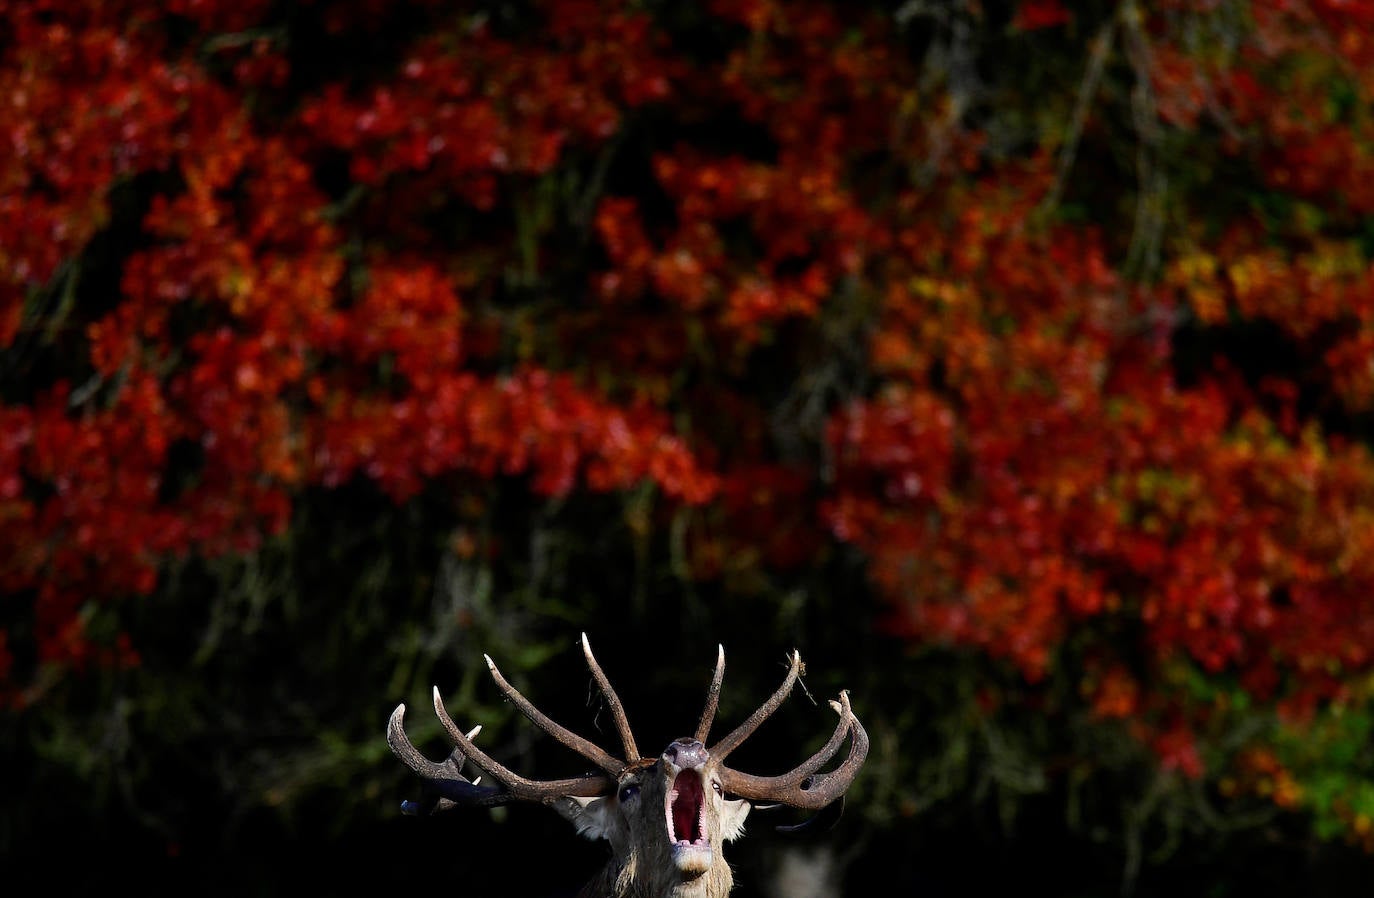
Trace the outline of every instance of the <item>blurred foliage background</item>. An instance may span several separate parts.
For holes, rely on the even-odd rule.
[[[740,895],[802,895],[787,878],[801,870],[817,896],[897,891],[937,896],[1022,887],[1057,895],[1365,895],[1374,841],[1374,428],[1374,3],[1352,0],[1108,2],[439,2],[435,0],[170,0],[164,3],[0,0],[0,789],[0,852],[6,871],[71,888],[273,895],[374,882],[476,895],[571,895],[605,857],[541,807],[402,818],[417,785],[384,744],[385,719],[403,701],[412,738],[436,758],[448,749],[427,709],[430,686],[512,768],[543,779],[579,771],[498,699],[483,652],[550,716],[604,744],[611,733],[575,646],[585,630],[626,704],[642,747],[679,737],[696,720],[719,642],[728,653],[721,726],[746,716],[776,685],[792,647],[807,660],[806,686],[735,758],[760,774],[791,768],[830,732],[825,699],[848,688],[874,746],[836,827],[818,834],[776,835],[763,811],[731,853]]]

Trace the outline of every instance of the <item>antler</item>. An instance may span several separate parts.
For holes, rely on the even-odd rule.
[[[722,764],[719,770],[722,786],[726,791],[751,800],[775,801],[798,809],[818,810],[841,798],[852,783],[867,755],[869,744],[866,732],[850,708],[848,693],[843,691],[838,701],[830,701],[831,706],[840,716],[840,720],[830,740],[810,758],[788,773],[772,777],[764,777],[743,773]],[[851,748],[848,756],[835,770],[818,776],[814,773],[837,753],[846,736],[851,736]]]
[[[426,813],[458,806],[492,806],[517,801],[549,802],[564,796],[590,797],[613,792],[618,775],[638,756],[622,706],[594,658],[585,635],[581,638],[588,664],[610,706],[625,748],[627,760],[620,760],[544,715],[503,677],[489,656],[484,656],[490,672],[500,691],[538,728],[604,771],[567,779],[539,781],[523,778],[490,757],[472,742],[481,727],[464,734],[449,717],[437,687],[432,690],[435,713],[455,748],[443,763],[431,762],[410,742],[404,731],[404,704],[398,705],[388,723],[387,740],[395,755],[424,781],[432,795],[426,802],[403,802],[406,813]],[[483,786],[463,776],[460,769],[468,760],[501,785]]]
[[[789,694],[800,673],[802,665],[799,652],[794,650],[789,660],[789,669],[782,684],[770,698],[732,732],[710,748],[710,755],[718,760],[722,760],[749,737],[782,703]],[[723,650],[721,662],[718,666],[718,673],[723,677]]]
[[[708,690],[707,701],[700,718],[695,737],[698,742],[705,742],[717,711],[724,672],[725,660],[723,646],[718,644],[718,657],[711,684]]]
[[[562,744],[583,756],[613,777],[618,776],[625,768],[627,762],[618,760],[593,743],[573,733],[546,716],[505,680],[490,657],[483,654],[492,677],[505,696],[536,726],[552,736]]]
[[[585,631],[581,635],[581,642],[587,664],[611,712],[618,730],[627,762],[633,762],[640,758],[629,723],[621,703],[611,684],[594,657]]]
[[[719,770],[722,786],[726,791],[750,800],[778,802],[799,809],[814,810],[822,808],[841,798],[855,778],[867,755],[869,744],[866,732],[851,709],[847,691],[842,691],[838,701],[829,702],[840,718],[832,737],[814,755],[788,773],[772,777],[764,777],[743,773],[721,764]],[[773,695],[736,729],[708,751],[720,762],[751,735],[781,704],[791,691],[802,669],[800,654],[794,651],[783,683]],[[723,671],[723,649],[720,655],[699,734],[699,738],[709,726]],[[834,771],[817,776],[816,772],[836,755],[847,735],[851,738],[850,753]]]
[[[394,753],[414,772],[428,784],[426,800],[421,802],[403,801],[402,806],[403,812],[414,815],[426,815],[436,810],[447,810],[460,803],[481,804],[484,799],[499,791],[481,787],[460,774],[466,758],[460,749],[454,749],[442,764],[431,762],[420,753],[406,737],[403,726],[404,704],[398,706],[390,717],[387,730],[387,740]],[[480,724],[465,735],[468,740],[474,738],[481,730]]]
[[[406,813],[428,813],[457,806],[492,806],[517,801],[551,802],[566,796],[589,797],[613,793],[619,776],[640,758],[622,704],[596,660],[584,632],[581,641],[587,664],[612,714],[626,757],[622,761],[544,715],[503,677],[489,656],[484,657],[498,689],[537,727],[603,771],[560,780],[537,781],[523,778],[487,755],[472,742],[481,727],[463,733],[449,717],[437,687],[432,690],[435,713],[455,748],[441,764],[430,761],[412,745],[404,731],[404,704],[397,706],[386,729],[388,742],[396,756],[427,784],[427,801],[402,803]],[[744,722],[708,750],[718,764],[723,789],[749,800],[778,802],[798,809],[818,810],[838,800],[848,788],[865,760],[869,745],[867,734],[851,710],[847,691],[830,705],[841,717],[832,736],[812,757],[785,775],[765,777],[746,774],[723,765],[724,759],[750,736],[786,700],[803,669],[800,653],[793,651],[782,685]],[[718,646],[718,659],[695,736],[701,743],[709,733],[717,709],[724,672],[724,649]],[[469,760],[500,785],[488,786],[462,776],[461,767]],[[824,774],[815,773],[837,754],[847,736],[852,744],[847,757],[836,769]]]

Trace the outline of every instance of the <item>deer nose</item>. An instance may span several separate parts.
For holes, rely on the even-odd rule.
[[[662,754],[665,759],[684,769],[693,769],[701,767],[707,762],[709,755],[705,746],[695,739],[683,738],[672,742]]]

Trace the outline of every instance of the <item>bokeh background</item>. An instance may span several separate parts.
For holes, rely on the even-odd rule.
[[[728,654],[720,727],[746,716],[777,684],[793,647],[807,660],[805,686],[731,761],[774,774],[808,756],[833,727],[825,700],[847,687],[873,745],[840,819],[819,832],[776,834],[797,815],[758,812],[732,852],[740,896],[961,895],[1012,889],[1064,896],[1368,895],[1374,858],[1374,457],[1374,3],[1358,0],[1015,2],[251,0],[0,0],[0,869],[62,891],[278,895],[351,890],[387,877],[394,892],[569,896],[605,857],[542,807],[402,817],[418,785],[386,749],[385,719],[405,701],[412,738],[435,758],[447,751],[426,700],[437,684],[459,724],[483,723],[487,750],[529,776],[571,776],[581,763],[512,713],[485,675],[484,651],[549,715],[614,746],[576,645],[585,630],[650,750],[694,727],[719,642]]]

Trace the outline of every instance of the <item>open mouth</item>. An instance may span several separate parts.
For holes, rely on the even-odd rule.
[[[704,789],[700,774],[693,770],[682,770],[675,776],[672,787],[667,796],[666,808],[667,826],[670,842],[678,849],[697,848],[710,848],[706,832]]]

